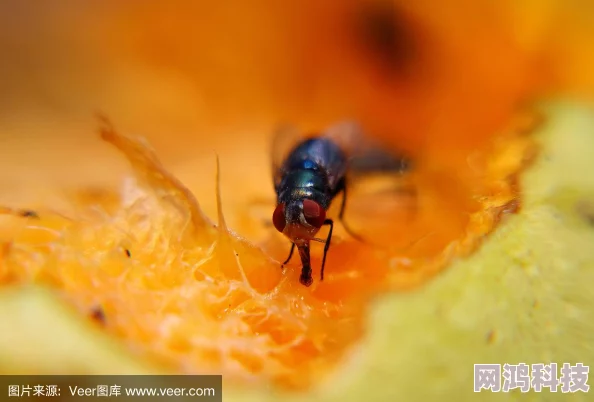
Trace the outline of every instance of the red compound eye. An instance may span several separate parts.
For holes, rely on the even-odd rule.
[[[321,205],[314,201],[306,199],[307,200],[303,200],[303,212],[305,219],[307,223],[314,227],[319,228],[322,226],[325,220],[326,212]]]
[[[273,214],[273,223],[275,227],[278,231],[282,233],[286,225],[285,212],[285,204],[281,202],[276,208]]]

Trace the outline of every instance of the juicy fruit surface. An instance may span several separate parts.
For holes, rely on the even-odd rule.
[[[472,252],[495,226],[503,214],[516,211],[519,205],[514,180],[534,152],[533,145],[520,126],[513,127],[474,159],[475,184],[466,195],[438,185],[440,177],[421,169],[411,180],[418,194],[408,220],[394,219],[394,225],[375,228],[379,239],[399,233],[409,233],[400,239],[401,244],[423,233],[432,233],[404,251],[357,243],[339,230],[332,246],[325,280],[307,288],[299,284],[300,265],[294,262],[281,271],[280,263],[269,256],[282,253],[287,244],[277,237],[264,246],[271,254],[228,231],[221,209],[220,193],[218,222],[215,226],[203,213],[193,195],[163,168],[153,151],[143,141],[121,135],[107,124],[102,128],[102,137],[121,151],[134,168],[134,177],[126,181],[121,193],[81,192],[76,199],[78,215],[67,215],[39,208],[34,213],[4,209],[10,241],[3,242],[1,281],[5,283],[37,282],[53,286],[88,319],[97,321],[105,331],[121,339],[136,353],[153,358],[185,373],[220,372],[238,382],[264,381],[291,388],[307,388],[326,373],[364,332],[365,316],[369,301],[382,292],[409,289],[429,280],[453,258]],[[386,208],[386,213],[411,212],[409,199],[403,208]],[[320,264],[321,249],[312,251],[314,268]]]

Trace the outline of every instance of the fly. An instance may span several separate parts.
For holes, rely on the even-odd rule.
[[[344,220],[344,216],[347,198],[347,172],[355,160],[355,152],[362,149],[360,130],[356,124],[347,122],[330,127],[326,132],[308,137],[301,138],[296,142],[294,137],[298,133],[295,128],[288,126],[281,128],[275,136],[273,146],[273,178],[277,199],[277,204],[272,217],[275,228],[289,239],[292,244],[289,255],[283,265],[289,263],[296,247],[302,263],[300,283],[308,288],[313,282],[310,255],[310,241],[325,243],[319,280],[323,281],[326,258],[331,242],[334,225],[334,220],[327,217],[327,212],[335,198],[342,193],[342,198],[338,219],[349,234],[359,240],[363,240],[351,230]],[[373,157],[364,163],[359,163],[362,172],[373,170],[373,160],[379,162],[376,170],[399,169],[403,167],[401,158],[388,163],[375,152]],[[315,237],[324,225],[330,227],[325,241]],[[283,143],[293,143],[286,153],[282,152]]]

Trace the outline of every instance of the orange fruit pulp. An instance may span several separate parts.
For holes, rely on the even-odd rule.
[[[37,282],[54,287],[86,317],[99,321],[103,330],[122,340],[140,355],[149,356],[183,373],[221,373],[236,381],[268,381],[295,389],[306,389],[322,377],[364,333],[365,313],[374,296],[383,292],[413,288],[435,275],[453,259],[473,251],[504,214],[517,211],[519,203],[515,179],[534,150],[531,140],[517,127],[501,136],[485,154],[475,154],[472,161],[475,183],[472,193],[450,191],[456,181],[446,182],[447,176],[420,170],[410,180],[418,195],[379,211],[385,220],[390,217],[390,225],[372,229],[380,239],[387,236],[389,240],[385,245],[357,243],[337,225],[323,283],[316,277],[310,289],[299,284],[300,265],[297,259],[282,270],[277,257],[288,251],[288,243],[278,236],[266,239],[263,249],[229,231],[220,209],[216,226],[203,214],[194,196],[162,167],[155,154],[142,141],[121,135],[108,125],[101,130],[103,139],[117,147],[130,161],[136,176],[120,194],[85,194],[79,199],[80,215],[64,216],[50,210],[18,211],[4,208],[3,213],[16,216],[3,228],[10,241],[3,243],[1,283]],[[322,248],[311,247],[314,275],[319,275]],[[353,203],[354,217],[367,207]]]

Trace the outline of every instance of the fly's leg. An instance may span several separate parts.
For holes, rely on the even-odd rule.
[[[309,242],[298,245],[298,249],[302,263],[302,271],[300,277],[300,283],[305,286],[308,287],[313,283],[312,272],[310,260]]]
[[[327,253],[329,249],[331,242],[332,235],[333,229],[333,222],[331,219],[327,219],[324,221],[324,225],[328,225],[331,227],[330,228],[326,242],[325,241],[324,251],[321,269],[321,279],[319,280],[323,281],[324,275],[324,270]]]
[[[280,266],[283,267],[288,263],[291,259],[294,252],[295,246],[296,246],[295,243],[292,243],[291,249],[288,257],[284,263]]]
[[[346,179],[342,179],[337,187],[336,194],[342,192],[342,198],[340,210],[338,217],[343,226],[349,235],[358,240],[365,243],[365,240],[360,236],[355,233],[347,224],[344,219],[344,215],[346,206],[347,196],[347,192]]]

